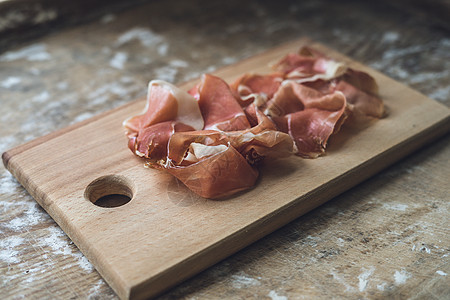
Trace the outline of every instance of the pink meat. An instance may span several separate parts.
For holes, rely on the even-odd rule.
[[[218,77],[208,74],[202,75],[202,80],[198,88],[198,94],[199,96],[198,103],[205,123],[204,130],[212,129],[225,131],[242,130],[251,127],[242,108],[233,94],[227,83]]]
[[[294,141],[297,147],[297,154],[304,157],[314,158],[324,153],[328,140],[331,135],[339,130],[346,117],[346,97],[340,92],[334,92],[330,94],[325,94],[300,84],[291,82],[282,86],[273,99],[267,109],[273,113],[272,118],[277,125],[278,129],[289,134]],[[291,104],[296,102],[296,105]]]

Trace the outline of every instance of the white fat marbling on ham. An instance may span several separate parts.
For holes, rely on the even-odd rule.
[[[307,74],[294,70],[287,75],[287,81],[293,80],[298,83],[312,82],[319,80],[330,80],[334,78],[338,77],[344,74],[347,69],[346,65],[344,63],[338,62],[331,60],[323,61],[325,72],[321,73],[314,74],[313,76],[309,76],[305,77]]]
[[[224,145],[206,145],[199,143],[192,142],[190,145],[189,151],[185,159],[184,158],[185,161],[196,162],[203,158],[217,154],[226,150],[230,146]]]
[[[203,128],[204,124],[203,120],[198,104],[197,100],[192,96],[183,90],[167,82],[160,80],[152,80],[149,84],[148,90],[150,94],[151,86],[158,85],[170,91],[170,93],[174,96],[178,103],[178,108],[176,120],[180,122],[193,127],[194,129],[199,130]],[[148,109],[148,101],[144,112]]]

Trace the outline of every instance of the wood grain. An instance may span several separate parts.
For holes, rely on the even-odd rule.
[[[126,141],[121,124],[122,120],[143,110],[143,101],[137,101],[72,127],[6,152],[2,155],[5,165],[46,211],[50,214],[95,266],[120,297],[138,299],[156,295],[224,258],[369,177],[395,161],[449,130],[449,109],[399,83],[321,45],[304,39],[278,47],[215,73],[229,81],[246,71],[267,72],[267,63],[275,60],[290,51],[294,51],[303,44],[310,44],[337,59],[346,61],[352,66],[369,72],[379,82],[381,95],[389,109],[389,116],[358,133],[347,128],[331,141],[328,155],[316,160],[305,160],[295,157],[266,165],[257,186],[250,191],[224,201],[209,201],[195,196],[167,174],[143,168],[142,161],[133,156],[126,147]],[[94,180],[106,174],[115,179],[124,177],[133,195],[133,200],[119,208],[98,208],[84,197],[86,187]]]

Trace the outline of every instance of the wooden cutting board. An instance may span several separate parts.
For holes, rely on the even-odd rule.
[[[277,47],[214,73],[230,82],[242,73],[251,71],[261,73],[269,72],[268,63],[276,61],[288,52],[296,51],[300,46],[308,44],[338,60],[348,62],[350,66],[370,73],[380,85],[380,92],[390,114],[361,131],[345,128],[330,140],[326,156],[312,160],[293,157],[263,165],[256,188],[223,201],[206,200],[194,195],[170,175],[143,166],[143,162],[128,150],[122,122],[126,118],[141,112],[145,104],[144,100],[139,100],[7,151],[3,155],[3,163],[37,201],[55,220],[93,264],[122,299],[139,299],[156,295],[219,261],[364,180],[428,142],[448,132],[450,127],[450,113],[448,108],[401,84],[371,69],[308,39],[303,39]],[[90,202],[106,194],[124,194],[133,198],[128,204],[112,208],[101,207]],[[182,86],[187,89],[192,86],[191,82]]]

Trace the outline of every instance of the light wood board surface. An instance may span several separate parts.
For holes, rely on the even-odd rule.
[[[254,189],[223,201],[206,200],[195,196],[170,176],[159,171],[143,168],[143,161],[133,156],[126,146],[127,142],[122,125],[124,119],[141,111],[145,101],[137,101],[5,152],[3,156],[4,164],[44,209],[48,212],[88,258],[121,298],[142,298],[156,295],[224,258],[369,177],[424,144],[449,131],[449,111],[446,107],[403,85],[316,43],[303,39],[279,47],[214,73],[229,81],[248,71],[264,73],[269,71],[268,64],[305,44],[311,45],[337,59],[347,61],[351,67],[369,72],[380,84],[380,93],[388,108],[390,115],[358,133],[346,128],[330,141],[327,155],[313,161],[295,157],[266,164],[261,170],[260,179]],[[119,184],[118,191],[129,190],[133,198],[128,204],[114,208],[98,207],[85,198],[86,186],[105,175],[105,184]],[[182,86],[191,86],[192,82]]]

